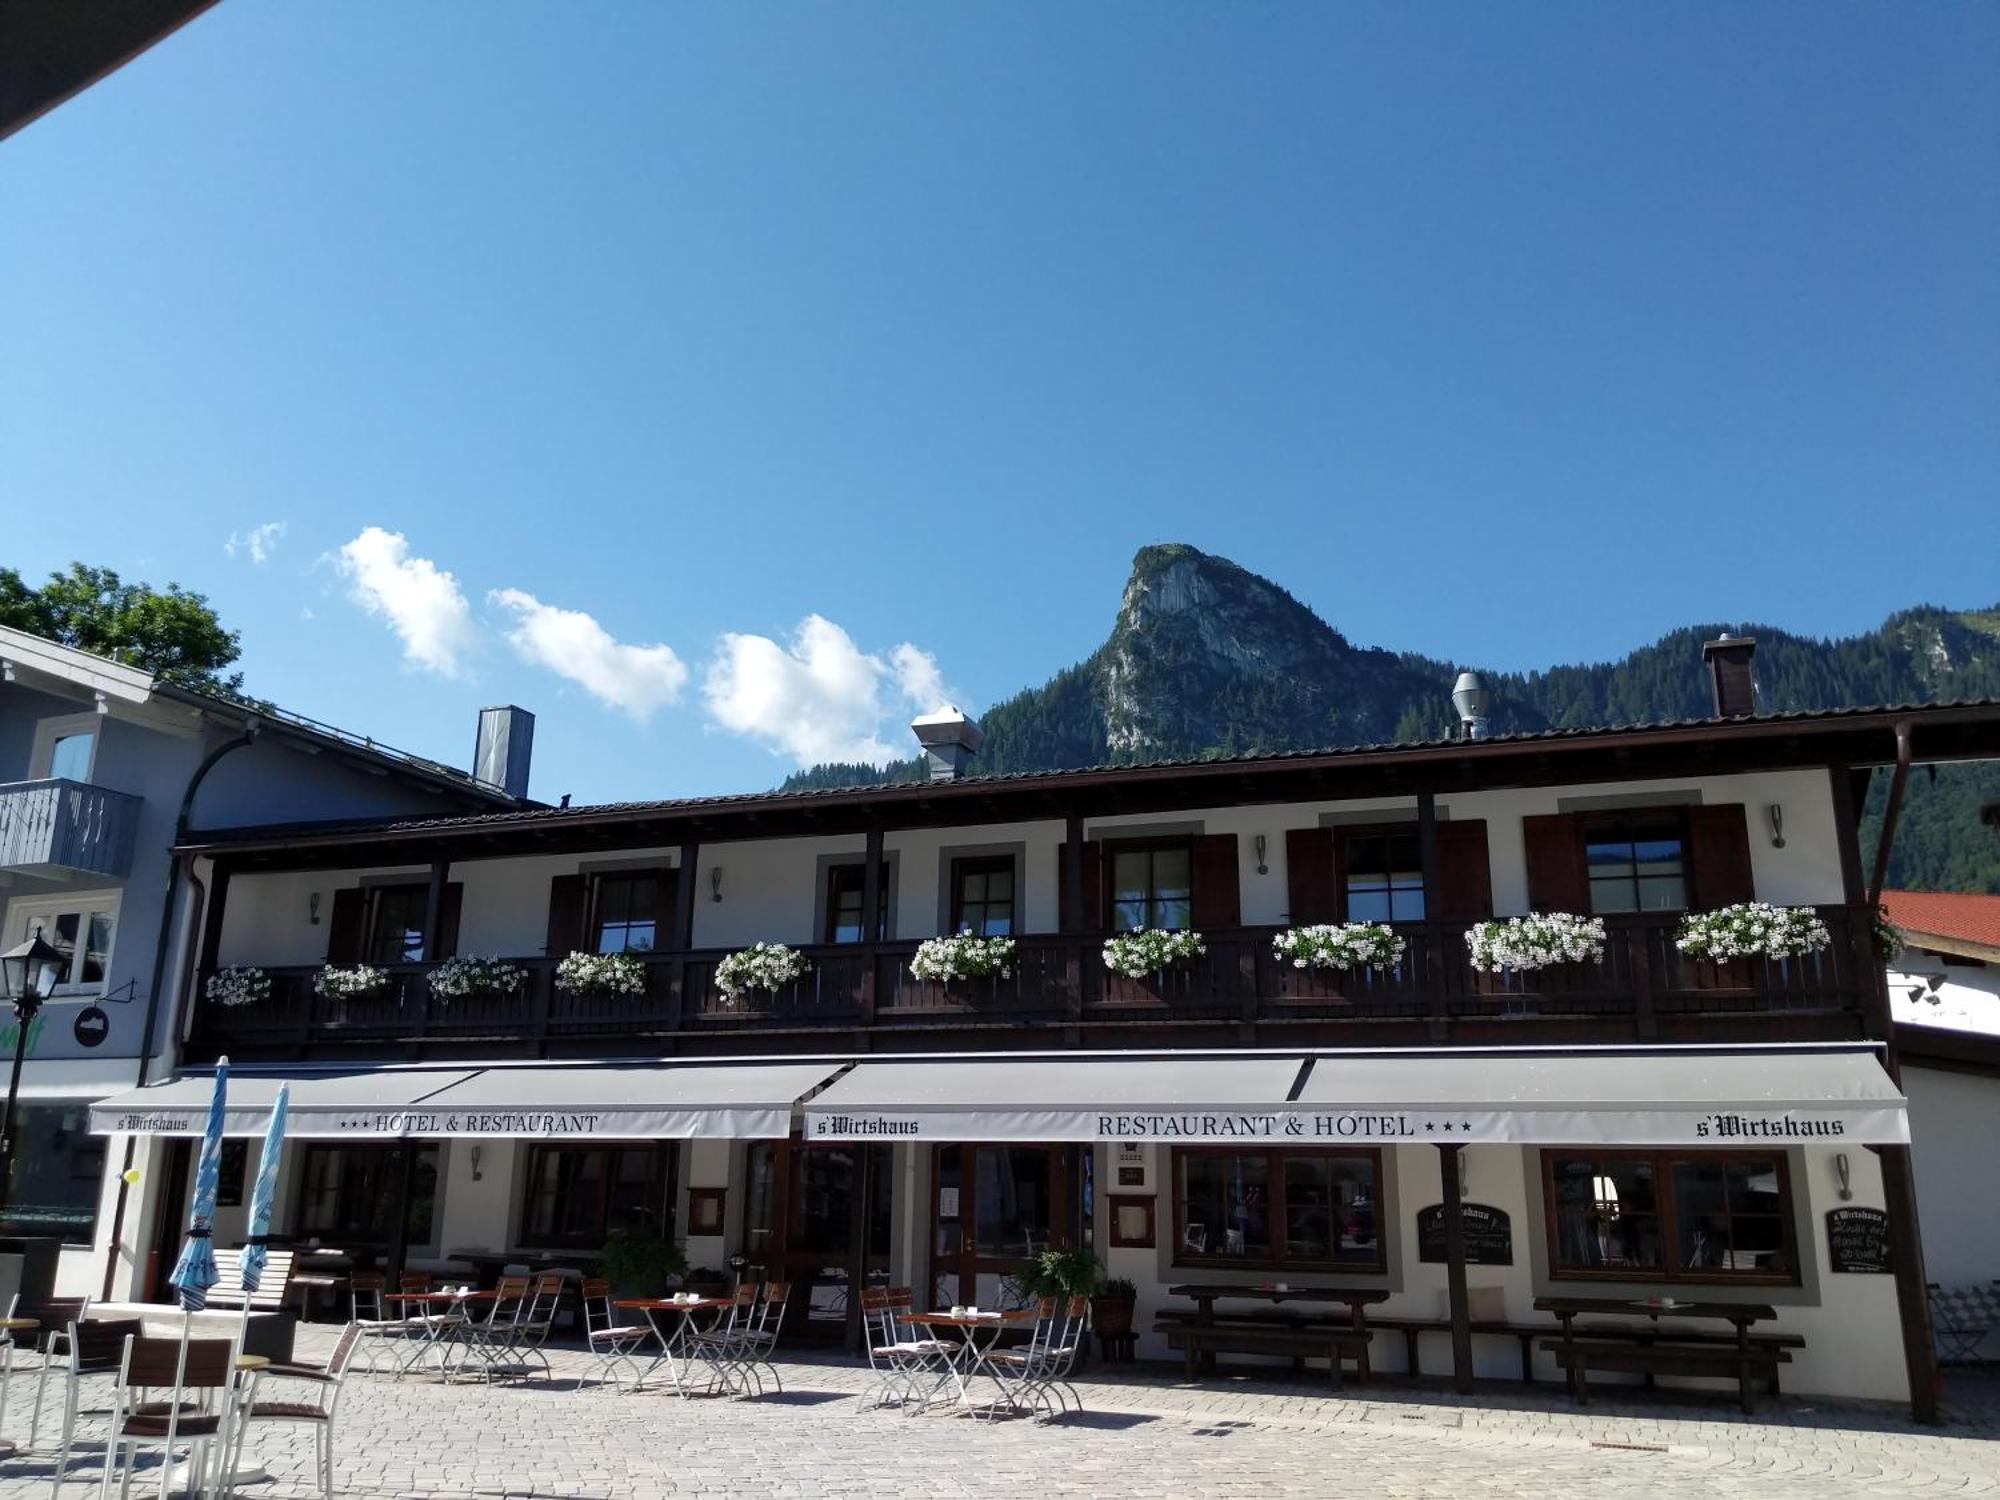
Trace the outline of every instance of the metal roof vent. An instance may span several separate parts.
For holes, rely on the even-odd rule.
[[[948,705],[932,713],[920,716],[911,722],[911,728],[924,750],[929,780],[957,780],[966,774],[972,759],[982,743],[982,733],[977,723],[955,707]]]
[[[1488,717],[1491,705],[1491,694],[1478,674],[1469,670],[1461,672],[1455,682],[1451,700],[1461,720],[1461,738],[1483,740],[1489,736]]]

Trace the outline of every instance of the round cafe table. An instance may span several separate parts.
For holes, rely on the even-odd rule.
[[[994,1380],[1003,1400],[1006,1392],[998,1377],[988,1366],[988,1356],[1007,1327],[1037,1319],[1040,1313],[1035,1307],[1006,1310],[916,1313],[904,1315],[901,1321],[939,1329],[952,1329],[962,1333],[958,1341],[944,1341],[949,1346],[941,1376],[926,1398],[926,1403],[949,1383],[956,1388],[956,1405],[963,1411],[975,1410],[968,1388],[981,1373]]]
[[[647,1378],[657,1369],[664,1367],[676,1393],[687,1399],[692,1393],[686,1378],[697,1358],[710,1365],[712,1374],[704,1389],[712,1390],[726,1378],[722,1366],[705,1358],[698,1342],[694,1314],[732,1307],[735,1299],[728,1297],[666,1297],[617,1300],[616,1307],[644,1311],[661,1350],[635,1380],[634,1390],[643,1389]],[[670,1327],[663,1326],[662,1314],[677,1314]]]

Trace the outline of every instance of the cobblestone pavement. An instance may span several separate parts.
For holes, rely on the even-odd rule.
[[[902,1414],[865,1408],[866,1369],[833,1357],[781,1360],[785,1393],[743,1402],[570,1386],[590,1364],[581,1353],[552,1351],[559,1380],[490,1387],[356,1376],[342,1398],[336,1492],[366,1500],[640,1500],[661,1495],[878,1496],[1272,1497],[1284,1495],[1618,1497],[1763,1497],[2000,1494],[2000,1377],[1954,1377],[1945,1428],[1920,1429],[1882,1405],[1785,1398],[1746,1418],[1719,1402],[1596,1403],[1581,1412],[1556,1393],[1501,1386],[1468,1398],[1373,1384],[1338,1396],[1308,1384],[1243,1380],[1186,1384],[1164,1367],[1078,1382],[1087,1412],[1048,1422]],[[279,1500],[314,1494],[310,1443],[300,1429],[264,1427],[249,1445],[273,1476],[243,1493]],[[48,1453],[42,1450],[0,1462],[0,1497],[50,1495]],[[99,1422],[84,1425],[84,1460],[60,1496],[80,1500],[97,1492]],[[314,1327],[301,1331],[301,1358],[324,1353],[331,1333]],[[22,1407],[10,1403],[10,1436],[23,1427]]]

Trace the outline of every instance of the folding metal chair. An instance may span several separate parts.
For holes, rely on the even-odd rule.
[[[581,1284],[587,1348],[599,1358],[598,1377],[622,1389],[621,1371],[628,1371],[636,1388],[642,1372],[635,1354],[654,1339],[654,1329],[647,1323],[620,1323],[619,1310],[614,1307],[609,1281],[592,1277]],[[579,1372],[576,1387],[581,1389],[585,1375]]]

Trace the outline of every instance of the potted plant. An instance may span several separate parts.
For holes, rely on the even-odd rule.
[[[524,985],[527,976],[524,968],[496,957],[455,957],[441,962],[430,972],[429,983],[432,993],[443,1001],[476,997],[497,998],[515,993]]]
[[[608,1235],[599,1258],[598,1271],[621,1294],[628,1297],[650,1297],[665,1294],[672,1281],[685,1275],[687,1267],[684,1252],[669,1239],[647,1230],[615,1230]]]
[[[634,955],[620,952],[600,954],[572,951],[558,964],[554,983],[558,989],[578,996],[600,996],[615,995],[640,996],[645,993],[647,976],[643,962]]]
[[[1832,942],[1829,931],[1817,912],[1809,906],[1781,907],[1754,901],[1684,916],[1675,931],[1675,948],[1698,965],[1699,981],[1704,988],[1746,988],[1753,982],[1747,961],[1759,958],[1781,962],[1823,950]]]
[[[1607,935],[1603,919],[1555,911],[1481,922],[1466,930],[1471,967],[1482,976],[1481,989],[1487,993],[1506,993],[1511,976],[1585,962],[1601,962]]]
[[[1016,953],[1016,942],[1010,937],[979,938],[968,933],[928,939],[921,943],[910,964],[910,972],[917,980],[941,984],[948,990],[952,982],[970,979],[1011,976]]]
[[[1155,979],[1155,998],[1158,988],[1169,970],[1206,953],[1205,941],[1199,932],[1191,930],[1140,929],[1113,934],[1103,945],[1102,956],[1106,968],[1114,975],[1133,981]]]
[[[1133,1330],[1137,1293],[1136,1284],[1123,1277],[1106,1279],[1091,1300],[1093,1328],[1102,1338],[1109,1340],[1129,1337]]]
[[[378,997],[387,990],[391,978],[386,971],[364,963],[349,967],[339,967],[329,964],[322,967],[314,981],[314,989],[320,996],[335,1000],[364,1000]]]
[[[270,976],[258,967],[228,967],[211,974],[206,982],[205,995],[210,1004],[232,1007],[263,1003],[269,999],[271,992]]]
[[[784,944],[760,942],[728,955],[715,967],[715,984],[731,1008],[737,1006],[748,992],[755,990],[773,992],[801,978],[811,967],[804,954]]]

